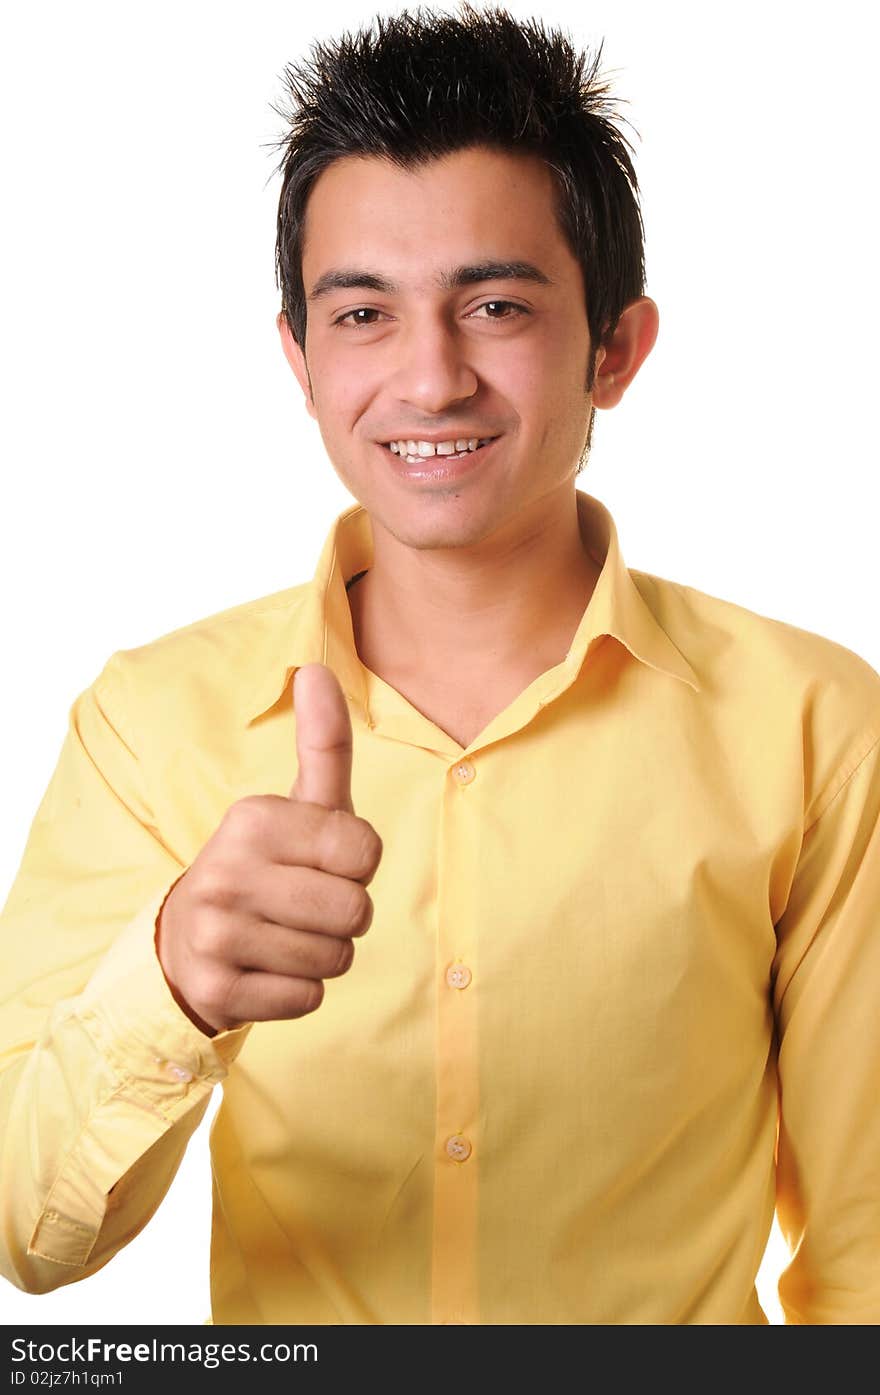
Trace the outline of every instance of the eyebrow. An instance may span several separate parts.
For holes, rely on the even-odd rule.
[[[518,260],[507,261],[487,260],[479,263],[459,266],[439,274],[436,282],[442,290],[449,290],[493,280],[517,280],[542,285],[553,285],[552,280],[536,266],[526,261]],[[311,302],[336,289],[367,289],[386,294],[396,294],[400,288],[396,283],[377,273],[355,268],[336,268],[323,272],[306,298]]]

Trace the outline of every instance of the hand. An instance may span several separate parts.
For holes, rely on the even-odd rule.
[[[324,979],[343,975],[354,961],[354,939],[365,933],[373,917],[373,903],[366,889],[382,857],[382,841],[370,823],[354,814],[351,798],[352,730],[344,694],[333,672],[321,663],[302,666],[294,676],[298,773],[289,795],[249,795],[230,806],[217,829],[167,897],[157,926],[156,947],[162,969],[179,1007],[208,1036],[247,1022],[296,1018],[315,1010],[324,998]]]

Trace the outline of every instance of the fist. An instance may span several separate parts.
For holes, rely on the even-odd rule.
[[[382,857],[382,841],[371,824],[355,815],[351,799],[352,729],[344,693],[331,669],[315,662],[295,673],[293,695],[296,720],[297,777],[287,797],[271,794],[246,797],[230,806],[218,828],[166,899],[157,926],[156,949],[163,972],[178,1005],[207,1036],[247,1022],[296,1018],[315,1010],[323,1000],[325,979],[340,976],[352,966],[356,939],[369,929],[374,906],[367,890]]]

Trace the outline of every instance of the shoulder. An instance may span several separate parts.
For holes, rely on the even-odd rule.
[[[730,718],[735,729],[766,743],[767,758],[794,736],[803,743],[804,759],[819,787],[855,764],[880,736],[880,674],[864,656],[830,637],[753,610],[731,601],[674,581],[633,570],[631,576],[648,608],[697,672],[709,711]]]
[[[109,659],[95,686],[114,689],[120,702],[138,707],[147,702],[154,717],[169,716],[189,702],[201,705],[209,698],[234,707],[265,668],[294,642],[310,583],[304,583],[227,608],[167,632],[142,645],[116,651]]]
[[[845,684],[849,691],[854,686],[870,701],[880,697],[880,675],[864,657],[832,638],[669,579],[631,570],[632,579],[649,608],[664,628],[669,627],[673,640],[678,636],[695,650],[698,661],[720,676],[731,678],[741,673],[745,681],[763,680],[770,674],[782,680],[807,684],[823,680],[831,686]]]

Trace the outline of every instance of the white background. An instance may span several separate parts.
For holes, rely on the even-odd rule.
[[[0,898],[11,887],[32,818],[56,762],[73,698],[95,679],[109,655],[241,602],[308,580],[332,519],[352,501],[331,467],[277,341],[274,238],[279,179],[273,173],[284,65],[305,55],[311,41],[368,21],[374,8],[328,0],[318,29],[289,3],[154,2],[150,5],[54,2],[8,8],[3,32],[0,131],[5,209],[2,258],[2,509],[3,684],[0,690]],[[877,531],[875,152],[878,132],[874,38],[865,4],[739,3],[734,7],[618,0],[584,7],[544,0],[509,8],[568,28],[581,45],[605,38],[604,64],[633,126],[646,232],[648,290],[662,311],[659,341],[620,408],[598,414],[592,458],[577,483],[612,509],[627,563],[836,639],[880,668],[875,548]],[[98,1276],[45,1296],[24,1295],[0,1281],[2,1323],[201,1322],[208,1316],[209,1170],[205,1121],[159,1214]],[[774,1282],[786,1254],[775,1229],[758,1284],[767,1315],[780,1322]]]

